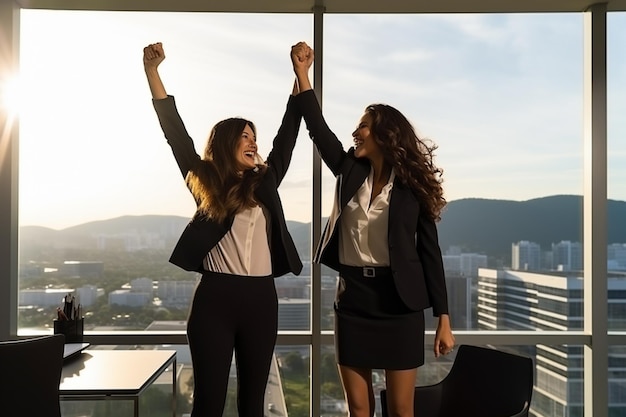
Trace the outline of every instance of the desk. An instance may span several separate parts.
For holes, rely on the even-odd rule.
[[[134,404],[134,416],[139,417],[139,396],[148,387],[169,367],[172,366],[172,416],[176,417],[176,351],[172,350],[104,350],[88,349],[77,357],[64,364],[61,377],[60,390],[60,400],[132,400]]]

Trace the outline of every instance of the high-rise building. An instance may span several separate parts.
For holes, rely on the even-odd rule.
[[[512,244],[512,263],[511,267],[513,270],[536,271],[540,270],[541,266],[541,250],[540,245],[534,242],[524,241],[520,241]]]
[[[163,306],[172,307],[187,308],[190,304],[197,284],[197,280],[177,280],[179,281],[171,280],[160,280],[158,283],[157,294],[162,303]]]
[[[614,243],[607,246],[607,256],[609,264],[609,269],[614,270],[619,270],[621,271],[626,270],[626,243]]]
[[[278,330],[308,330],[310,326],[310,299],[295,299],[283,298],[278,300]]]
[[[570,331],[583,329],[583,280],[580,274],[558,271],[548,274],[506,270],[480,269],[478,281],[478,330]],[[536,417],[571,416],[581,416],[583,412],[583,345],[563,345],[551,346],[538,344],[519,348],[520,352],[534,357],[536,378],[533,397],[532,415]],[[626,376],[621,372],[623,360],[623,349],[612,348],[609,352],[609,415],[626,415]],[[608,276],[609,328],[624,329],[624,324],[617,318],[624,317],[626,310],[622,300],[626,285],[623,274],[612,273]]]
[[[487,267],[487,256],[481,254],[461,252],[459,248],[454,247],[446,251],[446,255],[443,255],[443,260],[448,292],[448,299],[451,316],[451,324],[454,329],[475,329],[476,314],[475,313],[475,286],[479,268]],[[437,326],[433,318],[429,317],[426,320],[428,327],[432,327]]]
[[[562,271],[579,271],[583,269],[582,254],[582,246],[580,242],[562,241],[552,245],[553,263],[553,268],[551,269]]]
[[[91,306],[95,303],[97,299],[105,294],[104,290],[103,288],[99,288],[93,285],[85,285],[76,289],[76,297],[81,306],[86,307]]]

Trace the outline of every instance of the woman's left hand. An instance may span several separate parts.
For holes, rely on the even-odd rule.
[[[442,355],[446,355],[452,352],[455,345],[455,339],[452,333],[450,323],[449,315],[443,313],[439,318],[439,322],[437,327],[434,344],[434,353],[436,358]]]

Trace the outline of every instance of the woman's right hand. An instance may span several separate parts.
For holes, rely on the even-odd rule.
[[[143,52],[143,62],[146,69],[152,68],[156,69],[161,62],[165,59],[165,55],[162,43],[158,42],[144,47]]]
[[[302,92],[312,89],[312,87],[308,76],[308,72],[314,60],[314,51],[304,42],[299,42],[291,47],[291,58],[294,71],[296,76],[296,80],[292,94],[296,94]]]
[[[303,73],[307,73],[313,62],[314,58],[314,52],[312,48],[308,46],[305,42],[299,42],[291,47],[291,58],[294,70],[296,74]]]
[[[165,55],[162,44],[159,42],[144,47],[143,52],[143,60],[145,73],[147,78],[152,96],[153,99],[164,99],[167,97],[167,93],[165,89],[158,70],[159,64],[165,59]]]

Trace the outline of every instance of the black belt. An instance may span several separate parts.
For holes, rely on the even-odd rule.
[[[350,275],[357,276],[361,276],[371,278],[386,276],[391,275],[391,268],[386,266],[382,267],[362,266],[364,267],[353,266],[341,265],[340,268],[340,272],[344,271]]]

